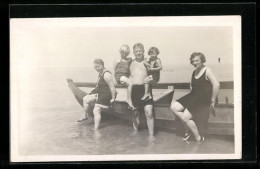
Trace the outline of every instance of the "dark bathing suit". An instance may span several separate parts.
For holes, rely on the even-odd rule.
[[[122,76],[129,77],[130,75],[129,67],[131,62],[131,58],[130,60],[129,58],[127,62],[123,61],[122,60],[121,58],[120,60],[117,64],[115,70],[115,79],[119,85],[120,83],[121,85],[120,79]]]
[[[132,86],[132,90],[131,97],[134,107],[135,107],[139,110],[137,111],[143,111],[144,106],[147,105],[153,105],[153,98],[146,101],[143,101],[141,98],[144,96],[145,92],[145,88],[144,84],[139,85],[135,84]],[[142,61],[141,63],[137,63],[140,64],[142,64],[145,71],[146,69],[146,68]],[[152,90],[150,87],[150,93],[152,97]],[[132,62],[132,64],[137,61],[133,60]]]
[[[109,87],[107,83],[105,82],[104,78],[104,74],[107,72],[111,74],[111,72],[107,70],[103,70],[105,71],[100,75],[99,76],[99,77],[96,87],[90,94],[98,94],[98,98],[96,102],[96,104],[104,105],[106,106],[110,106],[110,101],[112,98],[111,92]]]
[[[148,71],[148,76],[151,75],[152,75],[153,79],[156,83],[158,83],[160,79],[160,71],[159,70],[157,71]],[[158,68],[159,66],[159,64],[158,66],[156,60],[159,58],[157,58],[154,63],[152,68]],[[150,59],[148,63],[151,64],[151,60]]]
[[[206,79],[206,69],[202,75],[197,79],[195,77],[195,71],[193,72],[192,77],[191,85],[192,87],[192,91],[188,94],[181,98],[177,100],[183,107],[188,109],[188,111],[192,114],[192,118],[197,125],[199,131],[202,135],[206,133],[207,122],[209,117],[209,107],[211,102],[212,90],[212,85],[210,81]]]
[[[132,88],[132,94],[131,98],[134,106],[135,107],[140,109],[146,105],[153,105],[153,98],[146,101],[141,100],[141,99],[144,95],[145,93],[145,89],[144,85],[133,85]],[[150,89],[150,91],[152,97],[152,92]]]

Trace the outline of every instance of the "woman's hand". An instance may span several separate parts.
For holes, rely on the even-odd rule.
[[[210,113],[214,114],[212,115],[215,116],[216,116],[216,111],[214,105],[216,104],[214,103],[215,102],[211,103],[209,109]]]

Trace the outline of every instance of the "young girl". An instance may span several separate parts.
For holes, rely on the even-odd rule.
[[[148,61],[144,62],[145,66],[147,67],[148,73],[148,77],[144,79],[145,87],[145,93],[143,97],[142,96],[142,100],[148,100],[152,98],[150,93],[149,90],[150,90],[149,86],[153,84],[158,83],[160,79],[160,71],[162,70],[162,66],[161,61],[157,56],[159,53],[159,52],[158,48],[154,47],[151,47],[148,52],[148,54],[150,57]]]
[[[131,61],[132,63],[132,58],[128,58],[127,56],[129,55],[130,51],[129,46],[127,45],[122,45],[119,50],[121,58],[116,62],[114,64],[114,83],[117,84],[122,84],[128,86],[127,89],[127,98],[126,102],[128,103],[130,109],[135,109],[132,102],[131,98],[132,84],[130,78],[129,80],[130,73],[129,68]]]

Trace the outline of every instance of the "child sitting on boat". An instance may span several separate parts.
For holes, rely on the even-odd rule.
[[[160,58],[157,57],[159,53],[160,53],[158,48],[154,47],[151,47],[148,52],[148,54],[150,57],[149,59],[144,62],[144,63],[147,68],[148,72],[148,76],[144,79],[145,87],[145,93],[143,97],[142,96],[142,100],[144,100],[148,99],[148,100],[152,98],[150,93],[149,90],[150,85],[158,83],[160,79],[160,71],[162,70],[162,66]]]
[[[119,50],[121,58],[117,61],[114,64],[114,82],[115,84],[119,84],[126,85],[127,87],[127,99],[126,101],[131,109],[135,109],[132,102],[131,97],[132,82],[131,81],[129,78],[130,74],[129,68],[131,61],[132,63],[132,58],[128,58],[129,53],[130,55],[130,50],[128,45],[122,45]]]

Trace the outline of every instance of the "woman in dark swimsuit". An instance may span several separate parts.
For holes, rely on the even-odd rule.
[[[204,141],[204,138],[199,131],[198,127],[203,129],[201,130],[206,130],[206,125],[209,115],[209,111],[215,112],[214,104],[215,106],[215,101],[219,91],[219,83],[209,68],[203,65],[206,61],[205,56],[201,53],[193,53],[190,58],[190,62],[195,68],[195,69],[192,75],[191,86],[191,92],[178,100],[177,101],[173,100],[171,105],[171,109],[175,114],[181,121],[186,129],[188,129],[194,136],[195,140],[200,142]],[[187,134],[185,139],[189,138],[189,134]],[[198,121],[198,124],[194,123]]]
[[[116,94],[115,87],[113,82],[113,78],[111,72],[106,69],[105,69],[103,60],[101,59],[95,59],[94,61],[94,65],[95,69],[99,74],[98,81],[95,89],[90,93],[83,98],[83,109],[84,109],[83,113],[83,117],[79,120],[76,122],[81,122],[87,120],[88,118],[88,113],[91,109],[88,107],[94,106],[93,112],[94,116],[94,129],[92,130],[98,130],[101,119],[101,115],[102,109],[106,109],[110,107],[111,103],[115,101]]]

